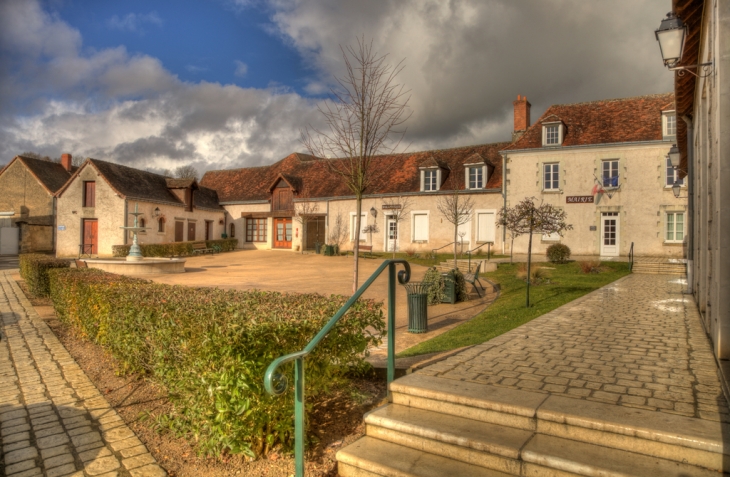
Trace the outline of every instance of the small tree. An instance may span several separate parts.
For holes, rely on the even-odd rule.
[[[304,198],[303,200],[299,201],[294,204],[295,212],[295,220],[301,225],[302,231],[302,241],[301,252],[303,255],[304,249],[304,244],[305,232],[307,224],[315,219],[315,215],[318,211],[318,204],[308,198]]]
[[[400,223],[405,220],[410,211],[411,203],[410,199],[407,197],[389,197],[382,200],[383,210],[389,210],[386,214],[388,216],[396,223],[396,229],[399,230]],[[394,243],[392,247],[392,257],[395,258],[396,250],[396,244]],[[389,235],[389,229],[384,232]],[[389,240],[387,236],[385,240]]]
[[[521,219],[514,209],[504,209],[500,211],[500,216],[499,225],[505,227],[506,230],[510,232],[511,241],[510,250],[510,263],[513,263],[513,257],[514,241],[520,234],[518,230]]]
[[[452,172],[450,181],[453,189],[452,193],[438,198],[437,203],[437,208],[448,222],[454,225],[454,269],[457,269],[457,260],[458,230],[459,226],[468,223],[471,219],[472,211],[474,206],[472,198],[464,195],[455,179],[455,174]]]
[[[364,39],[358,39],[357,48],[349,47],[341,48],[345,66],[345,75],[337,80],[338,87],[331,89],[332,100],[324,102],[318,108],[326,123],[327,130],[308,128],[302,132],[302,142],[312,155],[327,158],[341,158],[327,162],[331,172],[340,176],[356,198],[355,231],[361,231],[362,197],[366,190],[379,178],[387,176],[395,161],[387,163],[380,161],[376,164],[373,159],[376,155],[393,153],[399,145],[406,130],[398,130],[410,116],[407,109],[408,91],[394,81],[403,67],[402,61],[393,67],[385,62],[387,55],[379,56]],[[358,289],[359,234],[356,232],[353,250],[354,254],[353,293]]]
[[[327,243],[330,245],[336,245],[339,250],[347,239],[348,231],[347,224],[341,213],[338,213],[334,218],[334,223],[330,222],[328,229]]]
[[[183,165],[185,166],[180,166],[175,169],[175,177],[181,179],[193,179],[198,180],[198,171],[194,166],[190,165]]]
[[[568,230],[572,230],[573,226],[565,222],[567,214],[562,210],[555,207],[550,204],[543,203],[539,206],[535,205],[536,197],[526,198],[511,209],[508,208],[501,212],[502,220],[507,221],[506,218],[510,216],[511,226],[516,234],[529,234],[528,250],[527,273],[526,307],[530,306],[529,298],[531,265],[531,258],[532,236],[535,233],[550,234],[558,233],[562,238],[563,233]]]

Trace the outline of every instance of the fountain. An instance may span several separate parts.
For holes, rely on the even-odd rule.
[[[134,211],[129,214],[134,216],[134,226],[121,226],[120,229],[133,232],[133,242],[126,259],[83,259],[88,267],[100,269],[112,273],[124,275],[141,275],[175,273],[184,273],[185,269],[184,265],[187,260],[180,258],[163,258],[159,257],[151,258],[147,258],[143,257],[138,241],[137,233],[150,229],[147,227],[140,227],[138,221],[138,216],[145,214],[138,211],[138,204],[136,202]]]

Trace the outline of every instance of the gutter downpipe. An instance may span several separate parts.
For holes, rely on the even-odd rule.
[[[506,178],[507,170],[506,168],[507,154],[502,154],[502,176],[503,184],[502,188],[503,202],[503,212],[506,211],[507,205],[507,185]],[[506,227],[503,226],[502,241],[502,255],[506,254],[505,250],[506,238]]]
[[[687,289],[685,293],[689,294],[693,294],[693,267],[694,245],[694,178],[693,173],[694,151],[694,140],[693,121],[690,115],[681,116],[687,127],[687,170],[688,212],[689,223],[687,229],[689,231],[687,253]]]

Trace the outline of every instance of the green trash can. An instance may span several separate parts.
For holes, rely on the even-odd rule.
[[[444,303],[456,304],[456,291],[454,271],[452,271],[441,274],[444,280],[444,284],[443,295],[441,302]]]
[[[424,333],[428,331],[427,317],[428,291],[432,284],[428,282],[411,282],[404,285],[407,292],[408,314],[408,332],[413,333]]]
[[[330,245],[325,245],[324,248],[324,255],[327,256],[333,256],[334,254],[334,246]]]

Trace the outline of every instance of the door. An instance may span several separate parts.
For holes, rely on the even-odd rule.
[[[611,213],[603,213],[601,217],[601,246],[600,255],[608,257],[619,256],[619,217],[617,212],[613,212]]]
[[[187,240],[190,241],[194,241],[196,236],[196,223],[194,222],[188,222],[188,231]]]
[[[20,229],[15,227],[0,227],[0,255],[18,255],[19,251],[19,233]]]
[[[274,235],[273,248],[285,248],[292,249],[292,218],[274,218]]]
[[[213,221],[207,221],[206,219],[205,224],[205,239],[206,241],[213,240]]]
[[[398,237],[398,222],[391,216],[386,217],[386,237],[385,250],[391,252],[399,250]]]
[[[323,244],[325,241],[325,217],[315,217],[307,222],[306,233],[306,250],[314,250],[316,243]]]
[[[82,254],[89,255],[94,255],[98,254],[98,223],[96,219],[83,219],[83,241]]]
[[[183,242],[184,240],[184,222],[180,221],[176,221],[175,224],[175,242]]]

